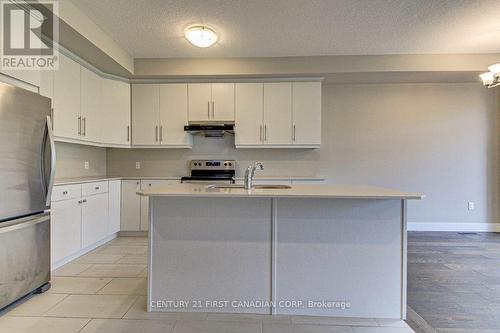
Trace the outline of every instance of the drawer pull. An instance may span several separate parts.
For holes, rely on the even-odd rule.
[[[95,190],[99,190],[101,188],[99,187],[95,187]]]
[[[62,193],[63,195],[67,195],[69,193],[67,191],[63,191]]]

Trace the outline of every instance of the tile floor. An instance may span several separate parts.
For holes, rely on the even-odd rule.
[[[0,333],[164,333],[168,332],[177,333],[408,333],[413,332],[403,321],[387,320],[293,316],[242,315],[193,313],[146,313],[147,239],[136,237],[120,237],[102,246],[53,272],[51,289],[46,293],[34,296],[0,314]]]

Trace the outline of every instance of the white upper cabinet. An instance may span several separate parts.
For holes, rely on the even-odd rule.
[[[318,148],[321,143],[321,82],[275,82],[273,83],[237,83],[235,97],[236,118],[235,123],[235,144],[237,148],[255,148],[260,147],[275,148]]]
[[[187,123],[188,111],[188,107],[187,84],[134,84],[132,87],[132,127],[133,138],[132,142],[133,146],[158,146],[188,148],[192,146],[192,137],[184,131],[184,127]]]
[[[264,144],[269,145],[288,145],[292,143],[292,84],[289,82],[280,82],[278,83],[264,83],[264,138]]]
[[[197,83],[195,84],[188,84],[188,101],[189,109],[188,116],[189,122],[209,122],[213,121],[218,122],[234,122],[235,116],[235,100],[234,83]]]
[[[132,88],[132,141],[133,145],[154,145],[159,144],[159,94],[159,84],[134,84]]]
[[[292,138],[293,144],[300,145],[315,145],[319,146],[321,143],[321,102],[321,82],[294,82],[292,85],[292,127]]]
[[[101,136],[101,141],[103,144],[112,146],[117,145],[129,146],[131,143],[131,132],[130,121],[131,117],[130,86],[128,83],[109,79],[102,79],[102,106],[101,117],[100,119],[102,123]]]
[[[235,118],[235,83],[211,83],[212,89],[212,120],[219,122],[234,122]]]
[[[100,142],[102,107],[102,80],[100,76],[84,67],[81,67],[81,111],[80,115],[81,119],[81,139],[87,141],[96,142]]]
[[[211,84],[207,83],[201,83],[199,84],[188,84],[188,98],[189,112],[188,116],[190,122],[207,121],[211,121],[211,104],[212,100],[211,95]]]
[[[54,71],[53,94],[54,122],[54,136],[71,139],[81,139],[80,95],[80,65],[62,54],[59,55],[59,69]]]
[[[188,91],[187,84],[161,84],[159,89],[159,116],[160,120],[159,125],[160,126],[159,141],[161,145],[170,146],[184,146],[192,146],[192,136],[184,131],[184,127],[188,122]]]
[[[235,86],[236,93],[235,94],[235,145],[259,145],[263,144],[263,83],[237,83]]]
[[[40,72],[40,81],[39,94],[52,100],[52,104],[53,106],[53,101],[54,79],[54,71],[50,70],[45,70]]]

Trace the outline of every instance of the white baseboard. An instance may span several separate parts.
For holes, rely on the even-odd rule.
[[[118,236],[118,233],[116,233],[109,236],[108,236],[100,241],[89,246],[81,250],[74,254],[64,258],[54,263],[52,263],[51,267],[51,271],[53,271],[62,266],[78,258],[104,244],[114,239]]]
[[[438,231],[461,232],[500,232],[500,223],[428,223],[412,222],[408,224],[408,231]]]

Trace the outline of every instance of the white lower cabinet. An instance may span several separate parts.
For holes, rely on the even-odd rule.
[[[52,267],[55,268],[97,246],[102,241],[119,231],[120,199],[119,183],[105,181],[80,184],[62,185],[54,187],[51,205],[51,259]]]
[[[115,180],[113,181],[109,181],[108,194],[108,233],[111,234],[116,233],[120,231],[121,217],[121,180]]]
[[[121,197],[121,231],[140,231],[140,222],[141,200],[140,196],[135,193],[140,190],[140,186],[141,184],[140,180],[122,180]]]
[[[73,199],[52,202],[51,207],[51,260],[52,264],[57,262],[78,252],[81,248],[81,229],[82,225],[81,210],[81,198]]]
[[[108,226],[108,193],[104,193],[83,198],[82,209],[82,236],[83,249],[103,239],[107,236]]]

